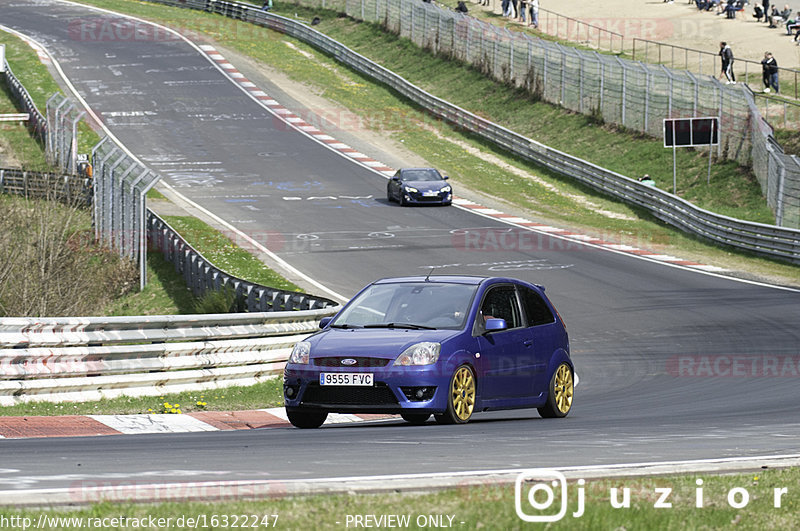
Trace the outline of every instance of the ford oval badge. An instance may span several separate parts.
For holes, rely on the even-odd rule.
[[[341,364],[347,366],[352,366],[356,364],[358,362],[354,359],[351,358],[341,359]]]

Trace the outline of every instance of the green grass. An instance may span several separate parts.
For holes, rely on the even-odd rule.
[[[208,259],[212,263],[229,274],[256,283],[278,289],[293,291],[301,291],[299,287],[285,279],[269,268],[246,249],[235,244],[228,237],[196,218],[188,216],[165,216],[164,220],[168,223],[191,245]],[[248,245],[245,241],[241,245]]]
[[[229,411],[258,409],[283,406],[282,387],[282,379],[277,377],[251,386],[239,386],[217,389],[166,394],[152,397],[123,397],[98,401],[71,403],[34,402],[9,406],[0,406],[0,416],[47,416],[101,414],[144,414],[173,413],[173,409],[179,409],[182,414],[199,411]]]
[[[190,314],[195,313],[197,301],[187,286],[182,276],[175,271],[173,264],[164,260],[160,254],[150,251],[147,257],[147,283],[143,291],[136,291],[113,301],[99,313],[103,315],[114,316],[163,315]]]
[[[797,529],[800,524],[800,502],[794,488],[800,480],[800,472],[796,468],[731,475],[695,474],[641,478],[590,480],[583,486],[586,503],[584,515],[576,518],[578,488],[575,482],[568,483],[568,512],[563,520],[547,525],[546,529],[634,529],[668,531],[676,530],[725,529],[730,528],[759,531],[765,529]],[[48,518],[67,517],[83,518],[85,527],[89,526],[87,519],[124,516],[128,518],[165,518],[158,527],[171,529],[194,527],[186,518],[198,518],[208,526],[232,527],[234,515],[248,515],[249,522],[259,522],[258,528],[299,529],[341,529],[362,527],[355,524],[355,517],[401,515],[410,519],[408,528],[419,529],[425,516],[438,516],[444,524],[451,523],[453,529],[514,530],[546,527],[523,522],[515,515],[513,486],[490,485],[455,488],[431,492],[406,494],[393,492],[370,495],[341,495],[282,498],[281,485],[264,487],[261,501],[201,502],[177,502],[153,504],[103,503],[83,508],[54,508],[45,510]],[[611,488],[617,488],[621,499],[623,488],[630,488],[630,507],[617,509],[610,506]],[[746,507],[738,509],[729,506],[728,495],[732,489],[746,489],[750,497]],[[0,515],[27,517],[35,523],[44,511],[40,509],[9,509],[0,509]],[[653,508],[661,493],[657,489],[671,489],[668,500],[672,508]],[[775,488],[788,488],[780,508],[773,507]],[[79,523],[58,522],[61,529],[78,529]],[[702,489],[702,508],[696,508],[698,488]],[[699,478],[703,481],[701,488],[695,483]],[[226,515],[228,519],[227,526],[221,525]],[[55,520],[50,520],[50,526],[56,526]],[[536,500],[544,501],[543,495]]]
[[[778,142],[784,149],[785,153],[800,156],[800,134],[796,131],[781,129],[775,129],[775,137]]]

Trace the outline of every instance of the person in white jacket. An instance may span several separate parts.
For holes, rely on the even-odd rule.
[[[538,28],[539,1],[540,0],[528,0],[529,17],[529,21],[528,25],[533,27]]]

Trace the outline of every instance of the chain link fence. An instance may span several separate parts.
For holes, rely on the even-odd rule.
[[[100,244],[115,250],[122,256],[138,262],[140,271],[140,288],[143,289],[146,284],[147,233],[146,228],[146,194],[158,181],[161,177],[143,166],[127,154],[108,137],[104,137],[92,150],[92,161],[94,177],[93,214],[95,237]]]
[[[81,119],[85,116],[85,112],[79,110],[71,99],[57,93],[47,100],[46,117],[47,127],[46,132],[45,153],[48,164],[70,174],[76,174],[78,141],[78,125]]]

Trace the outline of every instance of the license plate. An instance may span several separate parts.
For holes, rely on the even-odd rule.
[[[343,386],[372,386],[374,378],[372,373],[320,373],[320,385],[325,386],[334,386],[338,385]]]
[[[426,197],[434,197],[439,195],[439,192],[433,191],[427,191],[422,193],[422,195]]]

